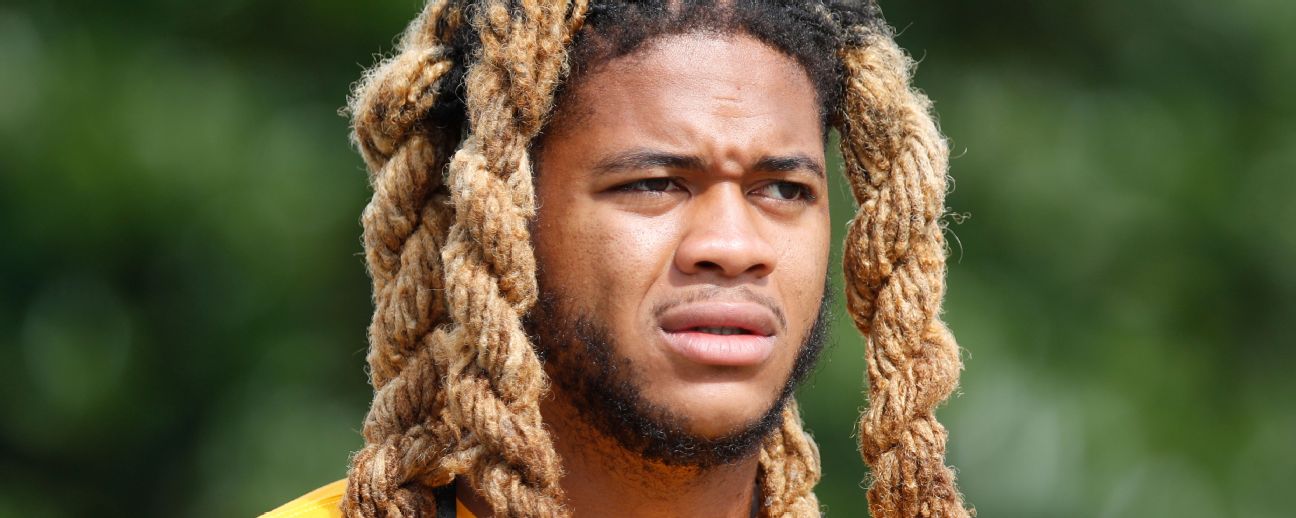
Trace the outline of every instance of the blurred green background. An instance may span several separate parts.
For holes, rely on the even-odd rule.
[[[369,194],[361,162],[347,143],[347,122],[336,114],[352,81],[392,43],[420,3],[323,0],[286,2],[141,0],[133,2],[5,2],[0,14],[0,365],[0,516],[252,516],[344,474],[370,396],[363,368],[370,305],[357,218]],[[1296,328],[1296,123],[1296,3],[1288,0],[884,2],[902,44],[923,61],[916,82],[933,97],[954,150],[951,239],[950,284],[945,315],[966,353],[961,390],[939,413],[951,432],[950,455],[968,500],[985,517],[1287,517],[1296,476]],[[822,448],[825,471],[819,493],[831,516],[866,516],[854,424],[862,399],[862,341],[840,317],[830,355],[802,395],[806,417]],[[834,200],[840,230],[849,207],[841,195]]]

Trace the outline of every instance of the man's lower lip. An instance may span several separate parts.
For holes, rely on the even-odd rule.
[[[749,334],[721,335],[691,331],[671,332],[662,331],[663,336],[668,347],[679,355],[697,363],[716,366],[749,366],[762,363],[772,354],[775,343],[775,336],[762,336]]]

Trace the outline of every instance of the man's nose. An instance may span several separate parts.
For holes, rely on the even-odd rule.
[[[731,278],[749,275],[755,278],[764,277],[773,271],[777,260],[777,253],[774,247],[759,231],[759,212],[749,203],[739,185],[714,185],[691,200],[686,229],[675,255],[676,268],[687,275],[711,273]]]

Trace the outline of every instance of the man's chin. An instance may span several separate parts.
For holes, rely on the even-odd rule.
[[[692,405],[657,404],[631,391],[621,392],[615,391],[595,400],[590,397],[598,392],[586,392],[576,396],[590,412],[586,413],[587,421],[602,434],[616,441],[622,448],[650,461],[672,466],[688,466],[704,469],[732,463],[755,455],[766,437],[781,425],[783,408],[788,398],[780,397],[771,405],[752,415],[751,409],[697,407]]]
[[[785,403],[782,393],[753,395],[746,391],[685,390],[663,398],[658,397],[648,390],[644,398],[649,408],[672,410],[668,412],[662,411],[656,412],[659,418],[672,420],[680,431],[703,441],[718,441],[731,436],[740,435],[746,430],[758,427],[770,414],[780,412]],[[761,402],[759,406],[752,405],[757,401]]]

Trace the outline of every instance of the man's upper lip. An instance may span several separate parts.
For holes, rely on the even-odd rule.
[[[698,302],[673,307],[662,314],[659,319],[660,327],[667,332],[682,332],[699,327],[733,327],[743,329],[753,334],[763,336],[773,336],[777,331],[777,321],[771,310],[760,304],[745,302]]]

